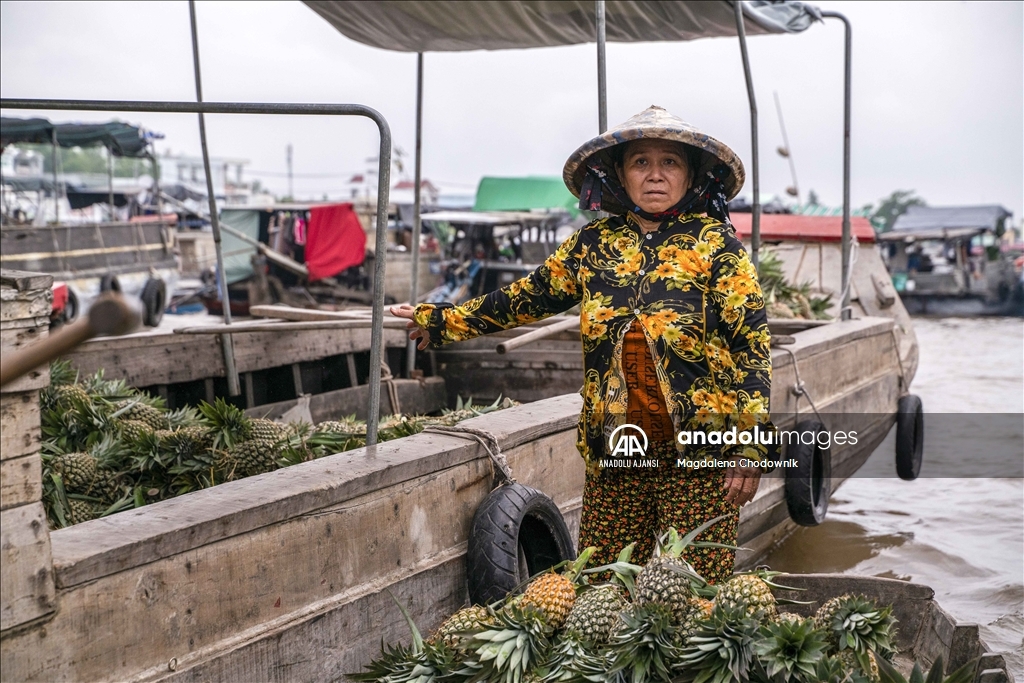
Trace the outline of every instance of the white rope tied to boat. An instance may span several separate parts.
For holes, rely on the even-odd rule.
[[[794,352],[785,346],[778,346],[778,348],[787,352],[791,357],[795,375],[795,383],[790,390],[797,398],[794,412],[795,416],[795,421],[799,423],[799,398],[802,396],[806,398],[811,407],[821,424],[825,426],[824,421],[815,405],[811,396],[800,376],[797,358]]]
[[[381,368],[381,381],[387,388],[392,414],[397,415],[401,414],[401,407],[397,389],[389,365],[382,361]]]
[[[511,469],[496,437],[488,431],[460,425],[447,426],[437,425],[428,426],[422,431],[446,434],[467,438],[471,438],[479,442],[487,452],[494,468],[494,475],[500,479],[499,485],[515,483]]]

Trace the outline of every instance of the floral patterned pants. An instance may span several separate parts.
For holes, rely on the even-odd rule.
[[[658,468],[606,468],[595,474],[588,473],[584,485],[579,549],[595,545],[599,548],[590,561],[592,567],[614,562],[622,548],[635,540],[631,563],[644,565],[652,555],[656,538],[673,526],[681,536],[713,518],[729,514],[733,516],[715,524],[698,536],[695,540],[737,545],[739,508],[725,500],[725,470],[689,470],[675,467],[676,451],[672,442],[654,442],[647,457],[659,460]],[[721,548],[689,548],[683,556],[709,583],[720,583],[732,576],[735,551]]]

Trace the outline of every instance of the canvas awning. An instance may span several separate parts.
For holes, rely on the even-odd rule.
[[[503,2],[480,0],[417,0],[382,2],[366,2],[355,0],[305,0],[306,4],[344,35],[361,43],[388,50],[418,52],[512,49],[569,45],[594,42],[597,37],[594,0],[528,0],[517,2]],[[607,40],[615,42],[675,41],[737,35],[734,3],[726,0],[691,1],[633,0],[606,0]],[[793,33],[804,31],[822,16],[817,8],[801,2],[785,1],[748,0],[742,4],[747,35]]]
[[[531,176],[527,177],[485,177],[480,180],[473,211],[527,211],[536,209],[567,210],[574,216],[579,215],[578,201],[567,189],[561,177],[553,176]]]
[[[2,116],[0,120],[0,147],[18,143],[39,143],[52,144],[55,134],[58,145],[65,148],[78,147],[103,146],[110,150],[114,156],[125,157],[143,157],[147,155],[147,142],[141,128],[117,121],[95,124],[55,124],[44,118],[19,119]]]

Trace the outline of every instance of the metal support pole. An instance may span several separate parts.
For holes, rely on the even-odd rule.
[[[598,96],[599,133],[604,133],[607,129],[607,96],[606,73],[606,11],[605,0],[596,0],[597,52]]]
[[[108,216],[111,221],[115,221],[113,189],[113,160],[112,149],[106,147],[107,155],[108,187],[108,207],[109,205]]]
[[[850,22],[843,14],[832,11],[822,11],[822,17],[839,19],[845,25],[844,68],[844,116],[843,161],[843,210],[841,250],[842,266],[841,272],[842,292],[840,304],[840,320],[848,320],[852,318],[852,311],[850,307],[850,294],[852,235],[850,219],[850,155],[852,76],[852,28]]]
[[[376,220],[373,299],[369,378],[369,405],[366,442],[368,447],[377,444],[381,383],[381,376],[384,345],[383,334],[383,322],[385,299],[385,272],[387,249],[387,237],[392,143],[390,129],[382,118],[378,123],[380,130],[380,145],[378,177],[377,211]]]
[[[210,219],[214,242],[221,293],[223,317],[225,325],[231,325],[231,318],[229,292],[224,263],[220,228],[206,135],[204,115],[201,111],[198,115],[200,138],[208,196]],[[233,341],[231,335],[221,335],[222,348],[229,394],[234,397],[240,395],[241,389],[234,356]],[[194,0],[189,0],[196,97],[198,104],[203,102],[201,83],[201,75],[195,6]]]
[[[737,33],[739,40],[750,111],[752,151],[751,159],[752,163],[752,189],[753,193],[751,233],[751,260],[756,269],[759,265],[760,235],[759,161],[758,142],[757,107],[748,55],[742,7],[742,0],[735,0],[734,4]]]
[[[247,103],[159,102],[76,100],[11,99],[0,98],[0,108],[43,110],[173,113],[251,114],[335,116],[362,116],[370,119],[377,125],[380,138],[376,233],[376,254],[386,255],[386,234],[389,200],[392,137],[387,121],[378,111],[362,105],[346,104],[281,104]],[[383,307],[386,258],[376,258],[374,272],[374,291],[370,357],[370,399],[367,436],[367,445],[375,445],[377,438],[377,423],[379,415],[381,362],[383,351]]]
[[[59,151],[56,130],[54,127],[51,134],[52,152],[53,190],[54,194],[55,224],[59,223],[59,196],[58,169]],[[43,204],[40,200],[40,206]]]
[[[418,295],[420,255],[421,220],[422,149],[423,69],[423,52],[418,52],[417,59],[416,120],[414,170],[414,184],[413,231],[411,246],[412,260],[411,283],[409,302],[413,306],[417,305]],[[407,351],[406,376],[411,378],[416,362],[417,340],[408,340]]]

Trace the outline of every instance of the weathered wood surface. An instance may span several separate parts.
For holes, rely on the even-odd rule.
[[[22,290],[11,287],[1,287],[0,292],[0,322],[48,317],[52,308],[52,292],[49,288],[41,290],[37,289]]]
[[[55,594],[52,569],[50,540],[43,506],[41,501],[0,511],[0,608],[0,630],[6,631],[49,614],[55,608]],[[18,680],[16,676],[11,677],[4,666],[4,680]]]
[[[420,380],[394,379],[399,401],[398,410],[392,405],[386,385],[382,385],[380,396],[380,416],[401,412],[408,415],[426,414],[436,412],[448,406],[444,379],[437,377],[431,377]],[[369,404],[369,385],[361,385],[312,395],[310,399],[309,408],[314,423],[340,419],[354,413],[358,419],[367,419]],[[298,400],[289,400],[275,403],[259,405],[245,410],[249,416],[276,419],[296,405]]]
[[[0,511],[40,500],[42,492],[41,465],[41,460],[38,452],[16,458],[6,458],[0,461]]]
[[[49,324],[49,316],[19,319],[0,322],[0,354],[5,355],[18,352],[32,345],[48,336]],[[3,392],[17,392],[43,388],[49,384],[49,368],[47,364],[29,372],[15,381],[4,386]]]
[[[0,287],[7,288],[12,288],[22,292],[33,290],[47,290],[51,288],[53,283],[53,276],[35,272],[4,268],[0,270]]]
[[[225,377],[221,346],[217,335],[182,335],[148,332],[112,339],[99,339],[85,343],[67,357],[74,368],[87,375],[103,368],[108,379],[122,379],[135,386],[149,386],[201,380],[210,377]],[[234,342],[236,365],[239,372],[251,372],[295,363],[319,360],[328,356],[370,350],[370,329],[347,330],[304,330],[285,333],[267,332],[236,335]],[[385,329],[384,333],[385,347],[404,347],[406,343],[405,331]]]
[[[434,598],[418,575],[462,556],[475,509],[491,488],[492,465],[475,439],[425,433],[395,442],[341,454],[54,532],[53,536],[62,593],[60,614],[48,625],[46,640],[26,638],[9,646],[4,668],[23,680],[129,678],[143,671],[157,672],[173,655],[179,670],[220,657],[237,646],[282,632],[304,621],[324,617],[351,601],[370,600],[344,613],[364,615],[383,587],[403,577],[416,577],[414,589]],[[540,487],[560,505],[578,507],[583,475],[582,462],[572,447],[575,432],[564,428],[569,418],[547,422],[553,405],[519,407],[471,420],[469,424],[496,434],[520,482]],[[326,652],[344,653],[343,662],[363,662],[378,646],[382,628],[355,631],[349,615],[332,634]],[[447,609],[465,600],[461,584],[436,606],[424,601],[422,627],[433,627]],[[401,615],[382,601],[370,618],[381,620],[394,637],[400,636]],[[116,645],[97,637],[88,626],[101,617],[105,632],[118,634]],[[312,662],[297,663],[290,680],[310,680]],[[271,675],[264,669],[248,680],[266,680]],[[150,531],[150,539],[139,537],[140,528]],[[279,661],[294,662],[290,652]]]
[[[39,403],[39,391],[27,391],[23,392],[0,394],[0,460],[12,459],[38,452],[41,444]]]

